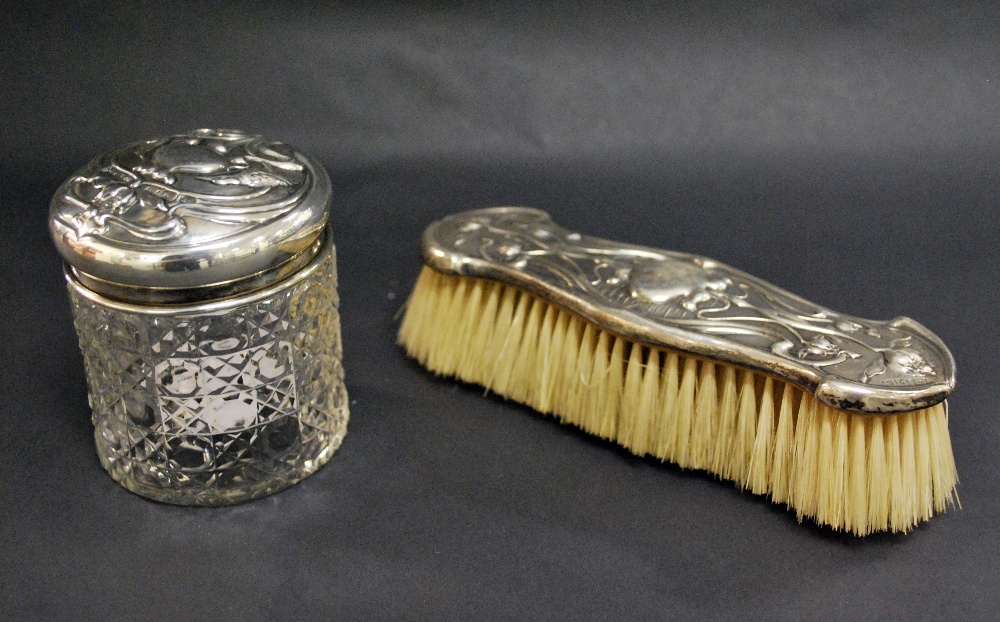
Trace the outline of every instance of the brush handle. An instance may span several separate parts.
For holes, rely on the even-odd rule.
[[[694,255],[608,241],[567,230],[553,222],[547,213],[532,208],[497,207],[454,214],[428,226],[422,240],[426,264],[444,273],[496,280],[528,291],[576,313],[588,321],[632,340],[766,372],[810,390],[823,403],[842,409],[875,413],[910,411],[942,402],[955,386],[954,360],[944,343],[926,328],[905,316],[880,322],[845,315],[822,307],[715,260]]]

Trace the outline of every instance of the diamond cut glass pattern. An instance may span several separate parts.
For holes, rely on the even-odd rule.
[[[104,468],[127,489],[154,500],[187,505],[218,505],[245,501],[281,490],[304,478],[328,461],[343,440],[349,416],[343,375],[335,261],[332,249],[311,273],[270,297],[215,312],[171,315],[151,314],[105,305],[69,287],[75,322],[84,358],[99,457]]]

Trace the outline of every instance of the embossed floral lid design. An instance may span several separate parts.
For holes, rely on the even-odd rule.
[[[265,137],[232,130],[199,129],[191,132],[132,144],[94,159],[60,186],[53,199],[50,212],[50,229],[56,245],[76,277],[93,290],[120,299],[147,301],[184,301],[243,292],[270,284],[306,265],[322,246],[331,193],[330,180],[320,165],[291,146]]]

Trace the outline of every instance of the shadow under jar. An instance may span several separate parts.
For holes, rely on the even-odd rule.
[[[126,146],[94,160],[63,184],[51,202],[50,231],[63,258],[77,333],[84,358],[98,454],[104,468],[124,487],[151,500],[184,505],[224,505],[259,498],[295,484],[327,462],[343,441],[349,416],[343,377],[335,250],[328,220],[331,191],[329,178],[318,163],[288,145],[264,137],[230,130],[200,130]]]

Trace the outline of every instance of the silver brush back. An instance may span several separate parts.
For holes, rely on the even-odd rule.
[[[955,387],[955,365],[951,353],[938,337],[914,320],[902,316],[888,321],[869,320],[834,312],[717,261],[695,255],[614,242],[574,232],[557,225],[545,211],[521,207],[496,207],[453,214],[427,227],[422,242],[426,264],[443,273],[491,279],[519,287],[574,312],[605,329],[634,340],[769,373],[812,392],[821,401],[836,408],[867,413],[909,412],[942,402]]]

